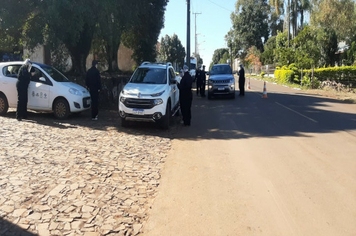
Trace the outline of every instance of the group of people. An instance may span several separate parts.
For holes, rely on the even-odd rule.
[[[26,59],[23,64],[20,68],[18,74],[18,79],[16,85],[18,96],[17,109],[16,114],[16,118],[19,122],[23,119],[27,119],[27,113],[28,93],[28,89],[31,79],[35,74],[35,70],[32,66],[30,59]],[[94,60],[93,59],[92,66],[88,71],[86,75],[86,85],[89,90],[91,97],[91,103],[92,113],[91,111],[92,120],[98,120],[98,107],[99,93],[101,89],[101,78],[99,70],[97,69],[98,61]]]
[[[189,72],[188,66],[184,65],[184,73],[180,83],[178,85],[180,92],[179,96],[181,111],[183,119],[184,126],[190,126],[191,122],[191,107],[193,98],[192,93],[192,89],[193,79]],[[197,96],[202,95],[200,96],[205,97],[206,74],[205,70],[205,66],[203,66],[203,70],[198,69],[195,76],[196,80]],[[238,73],[239,77],[239,88],[240,92],[239,96],[245,96],[244,86],[245,88],[245,73],[244,68],[242,64],[240,64],[240,69]]]

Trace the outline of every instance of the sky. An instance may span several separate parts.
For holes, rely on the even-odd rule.
[[[203,60],[203,64],[208,68],[212,60],[213,54],[216,49],[225,48],[227,47],[225,36],[232,27],[232,23],[230,17],[232,12],[234,12],[236,0],[191,0],[191,15],[190,36],[191,34],[190,43],[191,53],[195,52],[195,15],[196,17],[196,31],[198,40],[197,41],[198,52]],[[187,5],[186,0],[169,0],[165,14],[165,25],[161,32],[158,40],[160,41],[166,34],[172,37],[176,33],[186,50],[187,41],[186,37],[187,33]],[[192,13],[202,13],[200,14],[194,14]]]

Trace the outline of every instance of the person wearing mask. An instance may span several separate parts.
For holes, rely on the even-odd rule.
[[[201,70],[199,66],[196,71],[195,77],[196,85],[196,93],[198,97],[201,93],[201,83],[202,85],[201,76]]]
[[[240,91],[239,96],[244,96],[245,94],[245,73],[244,69],[243,64],[240,64],[240,69],[238,73],[239,77],[239,89]]]
[[[201,87],[200,89],[201,97],[205,97],[206,96],[205,94],[206,78],[205,66],[203,66],[203,70],[200,72],[201,82]]]
[[[184,69],[184,75],[181,80],[178,86],[180,92],[179,95],[180,107],[183,118],[183,122],[185,126],[190,126],[191,122],[191,108],[193,96],[192,93],[192,86],[193,80],[189,72],[189,68],[185,64]]]
[[[16,86],[18,94],[18,98],[17,107],[16,118],[19,122],[23,119],[27,119],[27,113],[28,93],[28,88],[31,78],[32,75],[33,77],[35,73],[35,69],[32,66],[30,59],[26,59],[24,63],[25,64],[20,67],[18,74],[18,80],[16,84]]]
[[[94,60],[92,62],[92,67],[87,71],[86,78],[86,85],[89,90],[91,97],[91,114],[92,120],[98,120],[98,113],[99,97],[99,93],[102,88],[101,85],[101,78],[99,70],[97,68],[98,61]]]

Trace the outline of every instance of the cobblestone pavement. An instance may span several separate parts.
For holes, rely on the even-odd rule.
[[[174,127],[168,131],[158,129],[153,124],[141,125],[125,129],[120,127],[120,123],[116,111],[105,110],[99,112],[99,121],[90,120],[89,112],[76,116],[71,117],[65,121],[56,120],[52,114],[30,113],[28,120],[16,121],[14,111],[10,111],[5,117],[0,117],[0,235],[84,235],[88,236],[101,235],[139,235],[156,194],[160,179],[160,172],[171,146],[171,138]]]

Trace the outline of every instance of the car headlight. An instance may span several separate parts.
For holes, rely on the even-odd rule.
[[[163,100],[159,98],[160,99],[155,99],[154,102],[155,107],[156,106],[162,104],[163,102]]]
[[[75,95],[82,96],[82,92],[81,92],[78,90],[74,88],[70,88],[69,91],[71,94]]]
[[[123,103],[125,102],[126,98],[122,96],[120,98],[120,102]]]
[[[162,95],[165,91],[165,90],[162,91],[158,93],[152,94],[150,95],[153,97],[158,97]]]

